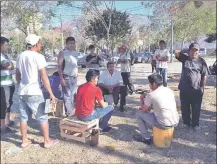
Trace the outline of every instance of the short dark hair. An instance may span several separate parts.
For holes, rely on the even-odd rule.
[[[1,45],[5,43],[5,42],[9,43],[9,39],[8,39],[5,37],[1,37]]]
[[[93,45],[91,45],[87,48],[90,50],[95,48],[95,46]]]
[[[200,46],[199,43],[195,42],[193,44],[192,42],[189,46],[189,50],[194,47],[194,48],[198,48],[196,49],[200,50]]]
[[[163,84],[163,80],[161,75],[156,73],[152,74],[148,76],[149,83],[153,85],[154,83],[158,86],[161,86]]]
[[[109,65],[116,64],[114,62],[110,61],[107,63],[107,69]]]
[[[159,43],[160,45],[162,43],[166,45],[166,42],[164,40],[160,40]]]
[[[88,73],[87,71],[85,78],[86,76],[86,81],[89,82],[94,78],[100,75],[99,74],[97,71],[93,70],[88,70]]]
[[[66,43],[68,43],[70,41],[74,41],[75,43],[75,38],[73,37],[69,37],[66,39]]]

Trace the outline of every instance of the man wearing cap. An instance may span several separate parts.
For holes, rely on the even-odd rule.
[[[180,91],[180,95],[181,107],[182,114],[183,124],[188,127],[191,126],[195,129],[199,129],[199,120],[201,108],[202,99],[206,82],[208,71],[207,65],[204,59],[199,56],[199,52],[200,48],[198,43],[193,43],[189,46],[188,55],[189,56],[187,56],[181,52],[176,54],[176,59],[178,59],[181,63],[182,61],[182,70],[180,82],[178,87]],[[192,112],[191,113],[190,106],[192,110]]]
[[[163,86],[166,87],[167,85],[167,72],[168,64],[169,56],[169,52],[166,48],[166,42],[164,40],[160,40],[159,43],[159,45],[160,49],[158,49],[155,51],[155,55],[154,55],[156,58],[156,72],[160,74],[161,74],[161,75],[163,79]]]
[[[120,58],[118,60],[118,65],[120,62],[121,66],[121,75],[123,79],[123,82],[127,89],[128,86],[129,92],[131,94],[132,94],[134,90],[134,87],[132,83],[131,76],[130,78],[131,72],[131,57],[129,53],[127,51],[127,47],[124,45],[119,48]]]
[[[58,143],[58,140],[54,140],[49,137],[49,133],[48,116],[45,112],[45,102],[40,85],[41,78],[45,87],[49,93],[51,101],[54,105],[56,99],[52,92],[45,68],[47,64],[43,55],[39,54],[41,46],[40,41],[40,37],[34,34],[31,34],[26,37],[26,44],[27,50],[23,52],[18,56],[16,64],[16,78],[18,85],[19,83],[19,88],[18,92],[20,96],[20,103],[19,107],[21,116],[20,129],[21,129],[22,141],[21,147],[26,148],[24,147],[30,146],[32,142],[28,139],[27,134],[27,124],[28,118],[34,115],[36,119],[40,122],[41,127],[44,138],[44,147],[49,148],[53,146]]]
[[[75,114],[80,120],[87,121],[93,120],[99,118],[100,118],[99,125],[99,126],[102,131],[103,132],[107,132],[111,130],[111,127],[108,126],[108,122],[111,117],[113,109],[113,106],[109,105],[107,104],[109,103],[104,102],[103,98],[102,91],[96,86],[97,84],[99,73],[95,70],[89,70],[86,74],[86,81],[88,81],[80,86],[79,86],[76,97],[76,107]],[[96,103],[101,107],[99,108],[95,108],[95,103]]]
[[[77,85],[78,67],[77,63],[78,59],[79,53],[74,50],[76,49],[75,38],[73,37],[68,37],[66,40],[66,47],[64,50],[60,51],[58,58],[58,71],[62,87],[63,96],[65,109],[66,115],[69,116],[73,115],[74,105],[74,97],[76,93],[77,89]]]
[[[0,89],[1,89],[1,112],[1,133],[6,133],[11,132],[10,127],[9,129],[6,125],[5,119],[8,120],[9,120],[10,116],[9,114],[12,103],[12,99],[14,92],[15,89],[12,78],[12,71],[14,68],[14,66],[12,62],[7,55],[9,45],[8,47],[9,40],[7,38],[3,37],[1,37],[1,55],[0,62],[1,80],[0,78],[1,85]],[[13,125],[15,123],[11,122],[10,121],[9,125]]]

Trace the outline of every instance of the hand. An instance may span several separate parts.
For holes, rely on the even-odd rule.
[[[53,107],[54,105],[55,107],[56,102],[56,98],[53,94],[51,95],[50,96],[50,101]]]
[[[64,79],[61,79],[61,82],[60,80],[62,87],[66,87],[66,83]]]

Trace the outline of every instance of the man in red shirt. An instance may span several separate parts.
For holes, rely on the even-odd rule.
[[[111,117],[113,109],[114,109],[113,106],[107,104],[109,103],[105,102],[104,103],[104,99],[102,95],[102,91],[96,86],[98,81],[98,78],[99,74],[94,70],[89,70],[86,75],[86,80],[87,82],[83,84],[78,88],[76,98],[76,107],[75,114],[77,118],[83,121],[88,121],[100,118],[99,125],[99,126],[102,131],[103,132],[107,132],[111,130],[111,127],[108,126],[108,122]],[[95,108],[95,103],[98,103],[101,108]]]

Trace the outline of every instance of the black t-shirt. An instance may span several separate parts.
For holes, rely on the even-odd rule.
[[[97,59],[93,61],[89,64],[99,64],[100,60],[101,60],[100,57],[91,55],[88,55],[86,58],[86,62],[89,62],[92,58],[96,58]]]
[[[195,59],[190,59],[188,55],[187,57],[185,54],[180,54],[179,57],[175,57],[181,62],[182,62],[182,70],[180,82],[178,87],[180,91],[188,92],[189,91],[202,91],[202,82],[201,84],[202,77],[207,76],[208,72],[208,68],[206,63],[204,59],[200,57],[199,57]]]

